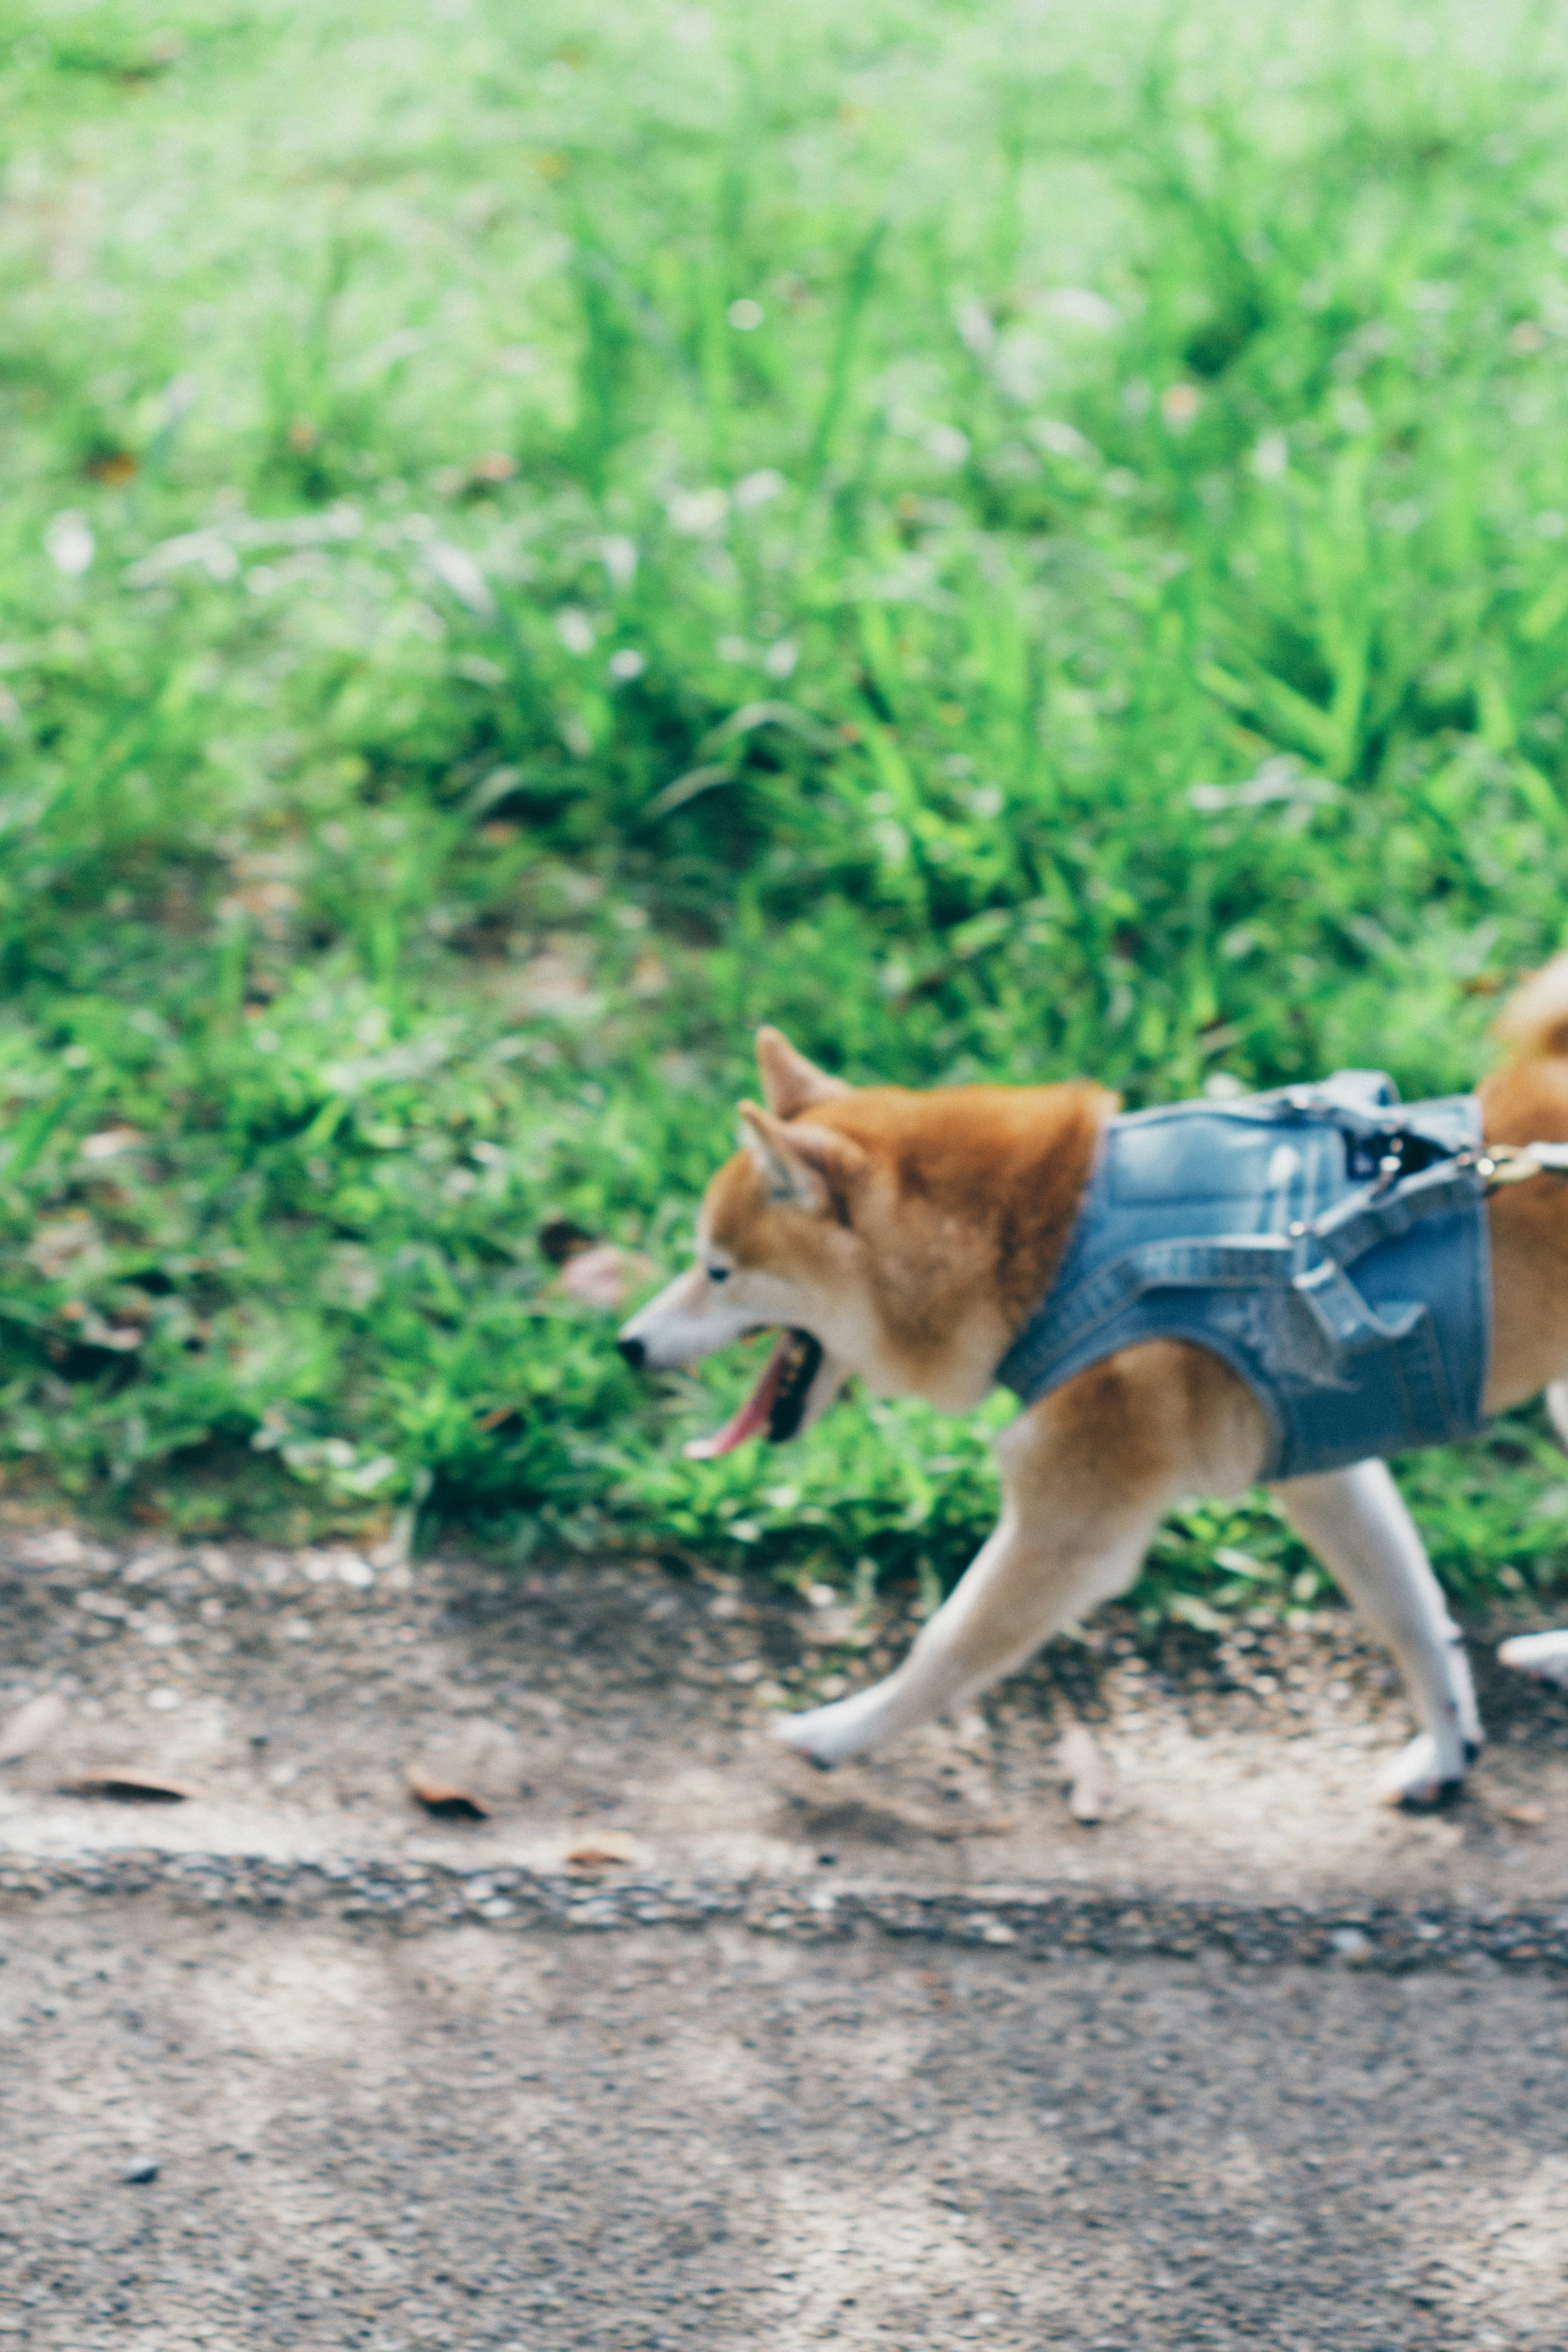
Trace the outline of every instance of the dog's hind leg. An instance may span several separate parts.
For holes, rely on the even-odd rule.
[[[1273,1489],[1293,1525],[1344,1589],[1360,1613],[1394,1654],[1422,1728],[1392,1766],[1382,1791],[1393,1801],[1418,1806],[1433,1804],[1459,1787],[1483,1738],[1463,1643],[1416,1530],[1385,1464],[1370,1460],[1345,1469],[1282,1482]]]
[[[1533,1679],[1545,1681],[1563,1688],[1568,1688],[1568,1629],[1557,1629],[1509,1638],[1498,1647],[1499,1662]],[[1558,1381],[1549,1384],[1543,1394],[1548,1416],[1559,1444],[1568,1453],[1568,1381]]]
[[[1497,1654],[1500,1663],[1533,1679],[1544,1681],[1561,1688],[1568,1688],[1568,1629],[1557,1628],[1535,1633],[1511,1637],[1501,1643]],[[1547,1386],[1543,1397],[1553,1433],[1560,1445],[1568,1453],[1568,1381],[1557,1381]]]
[[[1568,1381],[1557,1381],[1549,1384],[1544,1391],[1544,1402],[1554,1436],[1564,1452],[1568,1454]]]
[[[1498,1647],[1499,1662],[1531,1678],[1568,1690],[1568,1631],[1561,1628],[1509,1638]]]

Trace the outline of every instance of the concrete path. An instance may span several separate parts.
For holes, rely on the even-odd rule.
[[[515,2352],[893,2345],[1436,2352],[1568,2343],[1568,1701],[1489,1676],[1496,1748],[1456,1814],[1412,1822],[1372,1802],[1371,1773],[1408,1728],[1379,1661],[1340,1618],[1140,1645],[1129,1619],[1109,1615],[978,1714],[848,1776],[811,1775],[768,1738],[771,1707],[868,1670],[908,1636],[906,1624],[626,1565],[503,1579],[471,1564],[92,1541],[16,1523],[0,1532],[0,1746],[26,1706],[47,1733],[0,1773],[0,2347],[509,2347]],[[1089,1724],[1121,1781],[1110,1820],[1086,1830],[1064,1804],[1057,1743],[1069,1719]],[[465,1788],[488,1819],[436,1818],[409,1794],[408,1775]],[[80,1793],[140,1779],[195,1791],[165,1804]]]
[[[157,1896],[121,1908],[79,1895],[38,1902],[5,1922],[0,1978],[0,2340],[69,2352],[253,2352],[253,2347],[526,2347],[526,2352],[989,2347],[1086,2352],[1198,2347],[1257,2352],[1459,2352],[1502,2346],[1561,2352],[1568,2232],[1568,1999],[1546,1975],[1247,1968],[1226,1961],[1024,1960],[1012,1951],[900,1945],[871,1935],[818,1947],[721,1927],[516,1935],[483,1924],[404,1938],[376,1927],[184,1915]]]

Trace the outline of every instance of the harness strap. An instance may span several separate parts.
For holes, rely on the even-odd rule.
[[[1188,1339],[1227,1360],[1262,1402],[1273,1426],[1270,1475],[1283,1476],[1470,1433],[1479,1425],[1487,1352],[1488,1239],[1481,1204],[1496,1185],[1549,1173],[1568,1178],[1568,1143],[1486,1148],[1474,1096],[1403,1106],[1384,1074],[1352,1070],[1321,1083],[1218,1104],[1178,1104],[1114,1118],[1054,1283],[1005,1353],[997,1375],[1028,1404],[1117,1348],[1160,1336]]]
[[[1396,1150],[1380,1163],[1378,1178],[1333,1209],[1284,1234],[1205,1240],[1153,1242],[1134,1249],[1068,1293],[1051,1319],[1053,1347],[1063,1355],[1150,1290],[1171,1288],[1247,1290],[1289,1288],[1297,1294],[1333,1348],[1359,1353],[1407,1338],[1426,1310],[1416,1302],[1380,1316],[1345,1271],[1371,1248],[1405,1235],[1418,1221],[1452,1213],[1473,1202],[1507,1147],[1494,1156],[1460,1148],[1391,1189],[1402,1164]],[[1568,1145],[1531,1147],[1556,1156],[1559,1172],[1568,1176]],[[1366,1132],[1387,1135],[1391,1123],[1369,1119]],[[1307,1106],[1300,1100],[1285,1107],[1299,1111]],[[1338,1125],[1342,1105],[1331,1106]]]
[[[1475,1200],[1478,1176],[1484,1178],[1483,1165],[1473,1154],[1460,1153],[1404,1181],[1397,1192],[1383,1189],[1384,1176],[1370,1190],[1357,1192],[1314,1221],[1310,1230],[1340,1265],[1349,1265],[1375,1244],[1402,1237],[1420,1219],[1458,1210]]]

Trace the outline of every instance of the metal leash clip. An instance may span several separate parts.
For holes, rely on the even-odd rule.
[[[1489,1192],[1544,1174],[1568,1177],[1568,1143],[1536,1141],[1524,1146],[1493,1145],[1477,1152],[1459,1155],[1461,1163],[1472,1165],[1482,1178]]]
[[[1368,1199],[1377,1199],[1405,1172],[1404,1138],[1395,1136],[1389,1139],[1391,1148],[1379,1156],[1375,1175],[1369,1191]]]

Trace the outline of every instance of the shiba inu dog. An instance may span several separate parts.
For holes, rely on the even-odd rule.
[[[881,1395],[917,1394],[949,1414],[974,1408],[1053,1287],[1103,1156],[1116,1099],[1094,1084],[946,1089],[853,1088],[809,1063],[773,1028],[756,1038],[764,1106],[742,1102],[743,1147],[712,1178],[698,1217],[697,1262],[633,1316],[619,1336],[628,1360],[651,1369],[683,1367],[762,1328],[782,1333],[750,1398],[723,1430],[687,1450],[711,1458],[755,1436],[785,1441],[816,1422],[851,1374]],[[1180,1496],[1244,1491],[1278,1459],[1278,1433],[1257,1387],[1222,1350],[1157,1335],[1102,1354],[1027,1405],[996,1440],[1005,1496],[997,1527],[897,1670],[851,1696],[780,1720],[781,1738],[824,1766],[866,1752],[975,1696],[1068,1623],[1131,1583],[1163,1511]],[[1523,1156],[1526,1146],[1568,1140],[1568,955],[1521,990],[1499,1024],[1508,1055],[1468,1105],[1478,1145],[1458,1161],[1500,1185],[1475,1210],[1490,1279],[1477,1294],[1490,1322],[1475,1361],[1478,1411],[1489,1415],[1546,1390],[1555,1426],[1568,1432],[1568,1185]],[[1430,1804],[1458,1786],[1481,1738],[1468,1663],[1420,1538],[1382,1459],[1268,1480],[1288,1517],[1397,1661],[1420,1729],[1386,1772],[1384,1793],[1406,1804]],[[1363,1192],[1375,1201],[1398,1157]],[[1298,1246],[1271,1232],[1264,1249]]]

